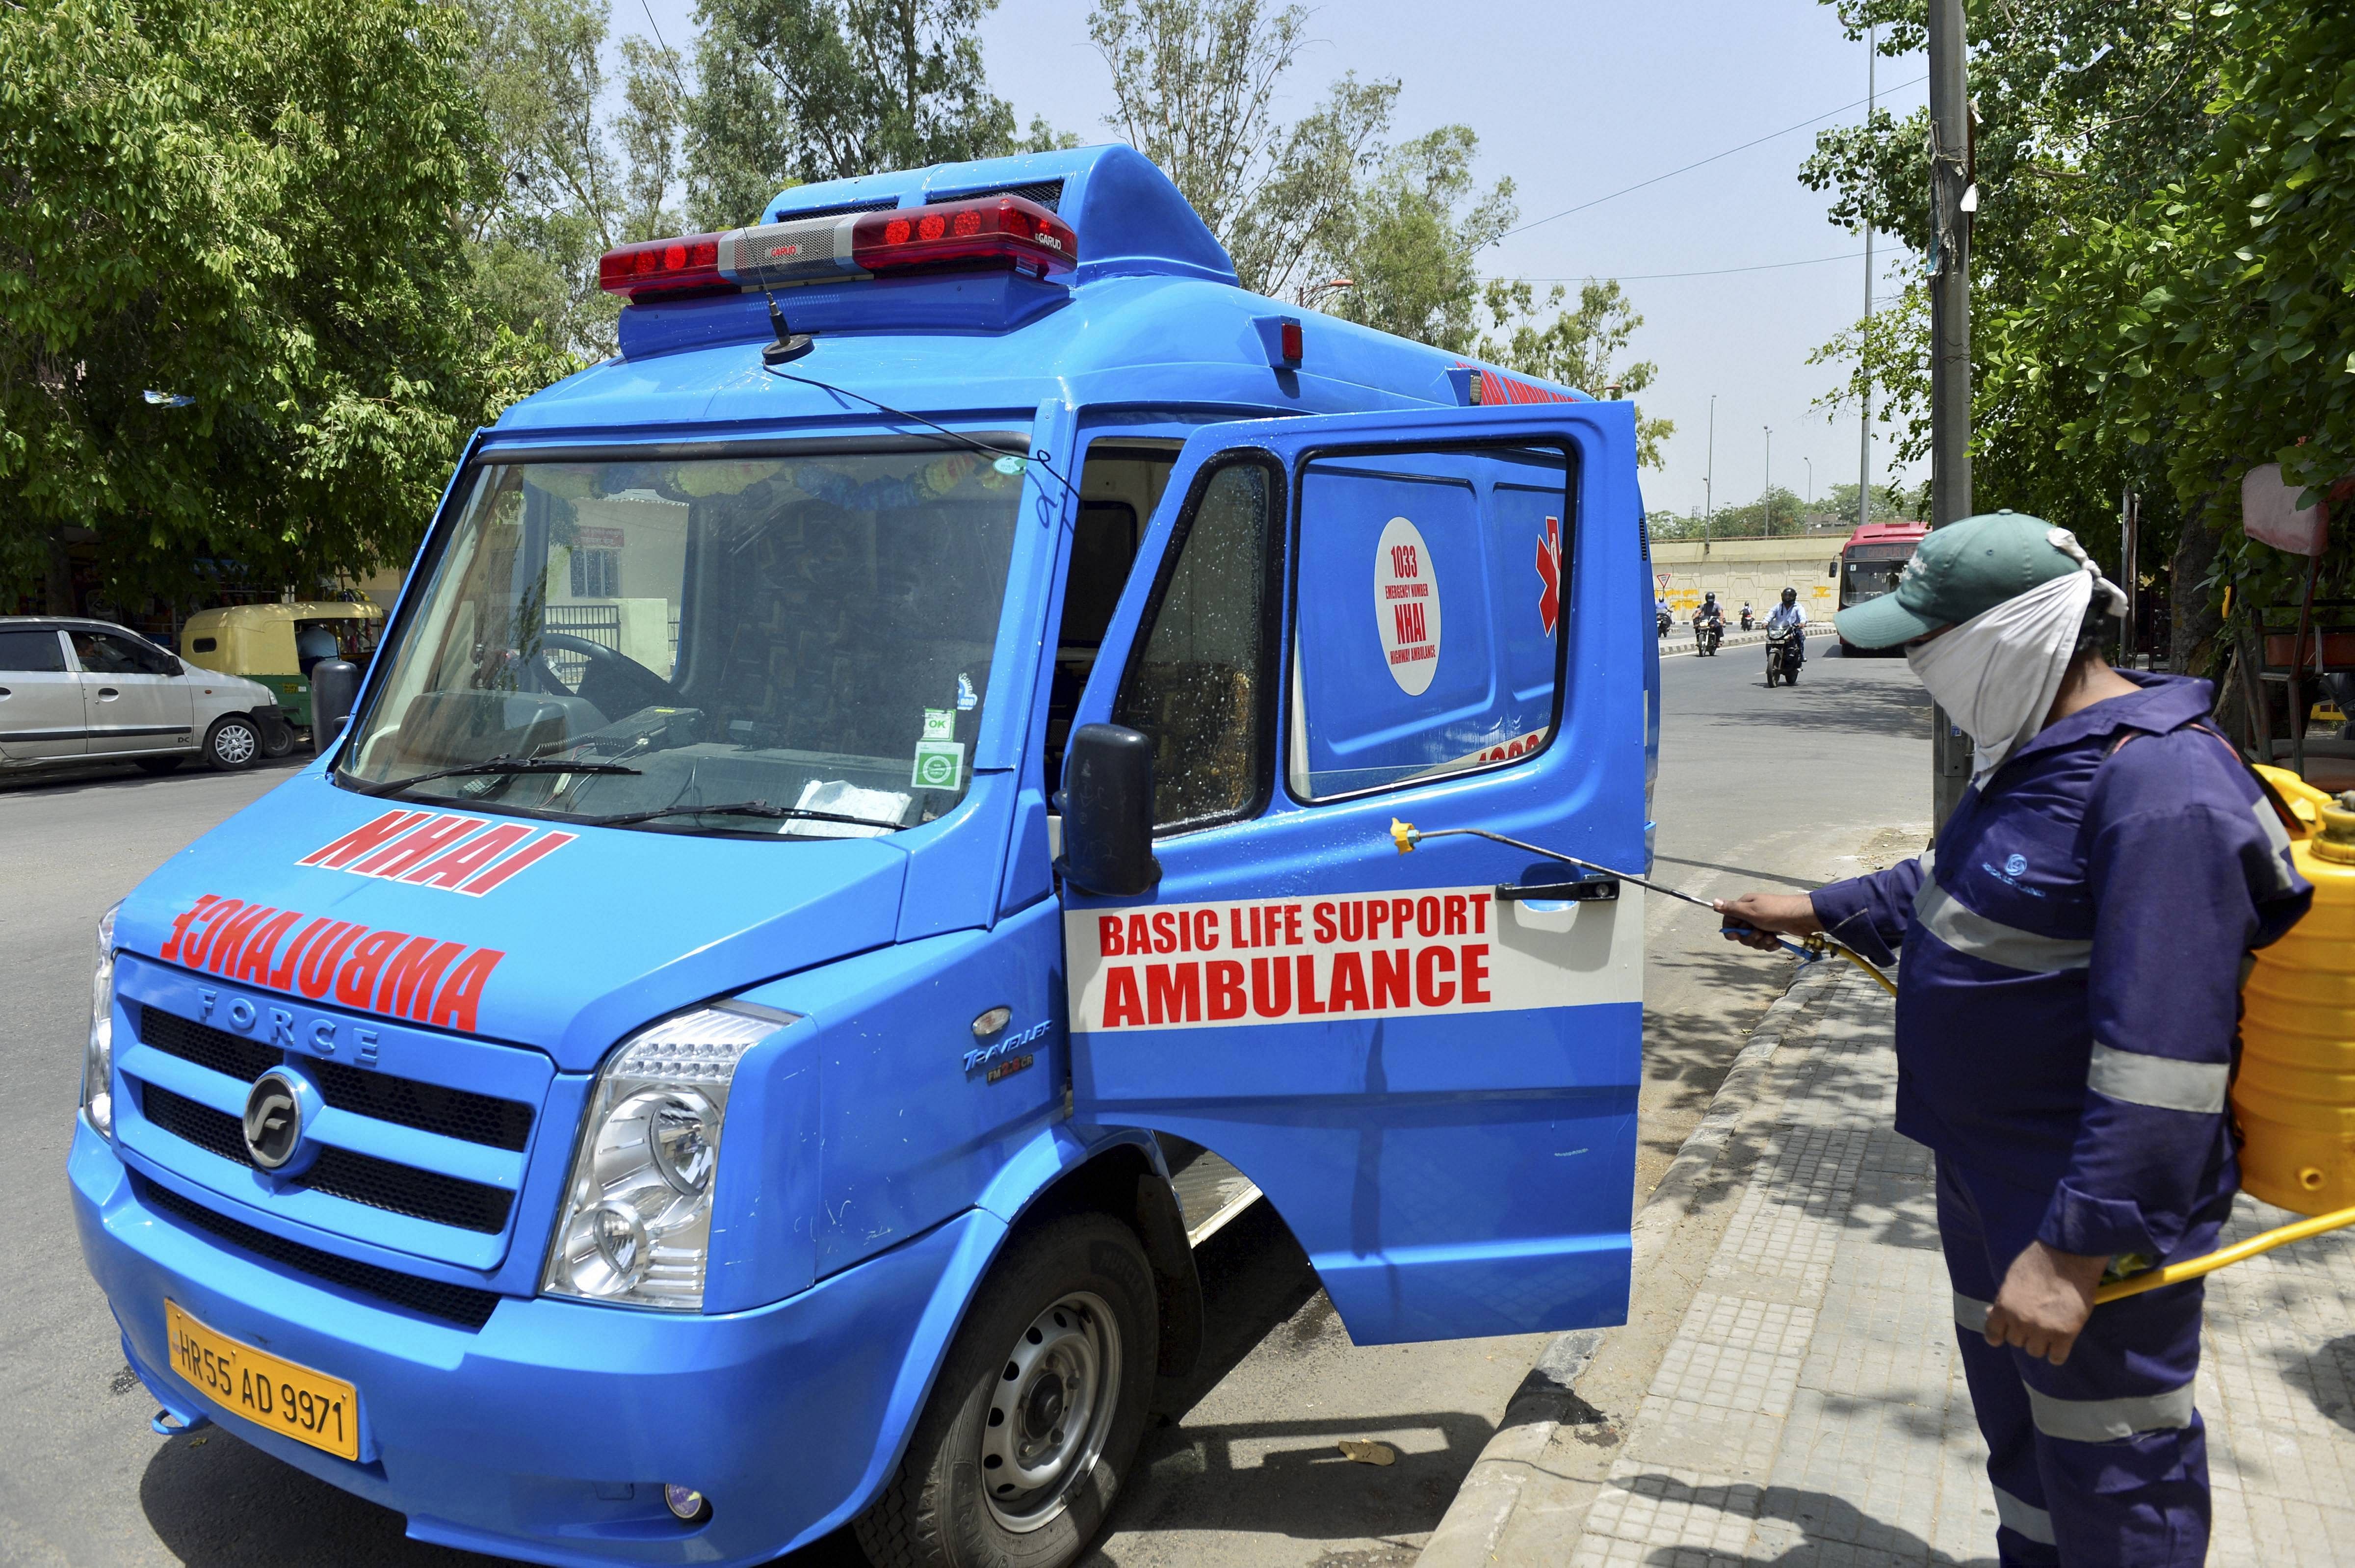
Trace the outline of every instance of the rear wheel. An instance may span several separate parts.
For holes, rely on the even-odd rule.
[[[1016,1243],[992,1271],[954,1342],[897,1473],[855,1528],[860,1545],[878,1568],[1063,1568],[1085,1550],[1109,1512],[1144,1429],[1157,1357],[1157,1299],[1146,1256],[1131,1229],[1103,1215],[1078,1215],[1053,1222]]]
[[[252,765],[261,750],[261,732],[255,721],[246,714],[229,714],[216,721],[208,732],[202,753],[208,765],[218,771],[240,771]]]
[[[293,750],[297,739],[293,728],[284,718],[281,710],[273,708],[258,713],[256,719],[261,736],[261,755],[267,759],[275,760],[284,757]]]

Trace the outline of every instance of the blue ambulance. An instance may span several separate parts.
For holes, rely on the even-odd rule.
[[[1361,1345],[1605,1325],[1625,1314],[1640,1043],[1642,894],[1470,837],[1401,853],[1390,825],[1489,827],[1628,869],[1645,864],[1657,671],[1631,411],[1253,295],[1174,186],[1134,151],[1109,146],[794,187],[744,229],[626,247],[604,258],[621,352],[514,407],[467,446],[362,688],[315,763],[160,868],[102,922],[72,1180],[80,1244],[167,1433],[208,1424],[402,1515],[415,1539],[549,1563],[755,1563],[850,1523],[879,1564],[1060,1564],[1103,1525],[1151,1413],[1186,1374],[1203,1333],[1192,1247],[1244,1202],[1272,1204]]]

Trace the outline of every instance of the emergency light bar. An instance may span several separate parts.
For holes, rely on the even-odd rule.
[[[605,252],[600,262],[600,287],[636,303],[879,274],[1005,265],[1044,274],[1071,269],[1078,261],[1075,232],[1054,214],[1026,197],[1004,194],[919,207],[794,219],[709,234],[635,243]]]

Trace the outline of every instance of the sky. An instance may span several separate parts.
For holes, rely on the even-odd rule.
[[[1401,140],[1456,122],[1478,133],[1483,184],[1511,178],[1526,228],[1483,254],[1487,273],[1536,280],[1619,277],[1643,320],[1630,350],[1660,368],[1642,411],[1675,421],[1663,468],[1642,475],[1647,507],[1678,511],[1754,502],[1769,479],[1805,497],[1858,477],[1859,432],[1853,412],[1832,423],[1810,403],[1847,377],[1845,364],[1808,365],[1809,353],[1861,315],[1866,287],[1862,239],[1827,221],[1828,199],[1796,179],[1817,127],[1796,131],[1553,221],[1535,221],[1823,115],[1823,126],[1861,120],[1867,86],[1866,48],[1843,37],[1831,7],[1816,0],[1670,0],[1607,5],[1596,0],[1327,0],[1314,8],[1308,48],[1288,79],[1285,118],[1307,112],[1344,70],[1403,81],[1393,133]],[[1026,126],[1034,114],[1092,140],[1111,140],[1109,73],[1085,35],[1089,0],[1003,0],[981,29],[991,84]],[[614,37],[658,28],[667,43],[691,53],[693,0],[612,0]],[[1901,117],[1924,101],[1924,60],[1919,54],[1879,61],[1880,102]],[[1877,293],[1887,299],[1910,258],[1885,236],[1876,241]],[[1920,483],[1927,469],[1891,473],[1886,435],[1877,430],[1873,482]]]

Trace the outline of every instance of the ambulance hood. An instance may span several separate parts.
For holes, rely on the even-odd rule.
[[[191,845],[149,877],[123,904],[115,927],[117,948],[215,974],[248,991],[543,1049],[566,1071],[591,1070],[620,1039],[655,1019],[762,981],[893,941],[908,856],[889,839],[755,839],[591,827],[360,795],[307,771]]]

